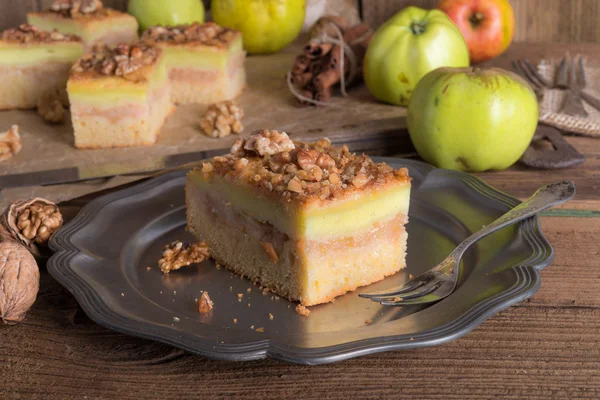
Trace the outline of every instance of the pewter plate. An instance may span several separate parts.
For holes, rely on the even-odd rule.
[[[550,264],[553,258],[553,250],[541,232],[538,219],[534,218],[504,229],[480,241],[465,254],[458,286],[454,293],[438,303],[426,306],[386,307],[358,297],[358,293],[378,292],[405,282],[409,274],[417,275],[437,264],[464,238],[520,202],[468,174],[438,169],[417,161],[381,158],[394,167],[408,167],[413,180],[408,229],[409,235],[407,269],[380,282],[340,297],[333,303],[311,307],[311,315],[303,318],[295,313],[296,304],[269,294],[264,294],[255,286],[208,261],[163,276],[156,265],[163,246],[175,240],[194,240],[185,230],[184,172],[175,172],[99,198],[89,203],[76,218],[53,236],[50,244],[55,253],[48,263],[49,272],[74,295],[85,312],[97,323],[120,332],[163,342],[209,358],[236,361],[259,359],[267,357],[299,364],[323,364],[377,352],[438,345],[462,336],[496,313],[533,295],[540,286],[539,270]],[[200,315],[195,300],[206,289],[216,305],[210,315]],[[238,301],[238,293],[244,293],[242,301]]]

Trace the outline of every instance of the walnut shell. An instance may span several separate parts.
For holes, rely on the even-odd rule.
[[[15,239],[27,247],[35,257],[44,257],[47,243],[51,235],[62,226],[63,219],[57,205],[48,200],[41,198],[35,198],[28,200],[22,200],[13,202],[7,209],[2,216],[0,222],[13,237]]]
[[[36,261],[26,247],[15,241],[0,241],[0,319],[3,324],[13,324],[22,321],[25,317],[27,312],[35,301],[39,288],[39,270]]]

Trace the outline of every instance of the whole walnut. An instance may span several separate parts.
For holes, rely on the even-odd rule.
[[[27,312],[35,301],[39,288],[39,270],[35,259],[25,246],[15,241],[9,240],[2,240],[0,243],[0,319],[3,324],[12,324],[22,321],[25,317]]]

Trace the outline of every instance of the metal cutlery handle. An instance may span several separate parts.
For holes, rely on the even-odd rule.
[[[461,255],[471,245],[482,238],[497,231],[502,228],[523,220],[532,216],[539,212],[570,200],[575,194],[575,184],[571,181],[563,181],[544,186],[537,191],[528,199],[480,230],[474,233],[457,246],[452,254]]]

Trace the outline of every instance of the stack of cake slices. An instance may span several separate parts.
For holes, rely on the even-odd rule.
[[[137,33],[138,25],[134,16],[102,6],[102,0],[55,0],[50,10],[28,14],[28,24],[4,32],[0,41],[0,79],[5,87],[0,97],[0,109],[33,108],[44,98],[58,99],[64,106],[70,103],[76,148],[100,148],[148,145],[155,143],[162,125],[173,108],[172,104],[211,104],[233,99],[241,93],[246,83],[244,66],[245,54],[240,33],[213,23],[200,24],[196,23],[171,27],[153,27],[144,32],[140,41]]]

